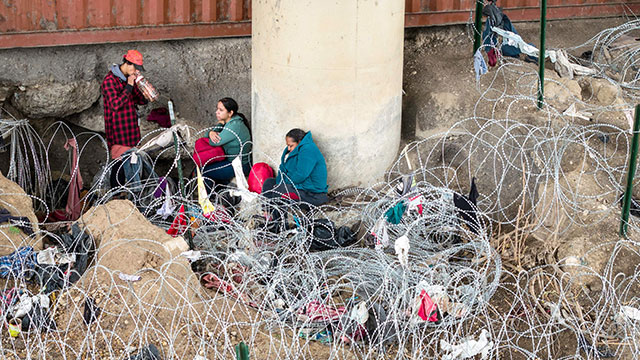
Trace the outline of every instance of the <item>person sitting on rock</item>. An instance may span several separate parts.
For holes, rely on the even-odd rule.
[[[219,100],[217,104],[216,115],[218,122],[216,126],[208,133],[210,146],[221,146],[225,151],[226,159],[208,164],[204,167],[202,175],[208,188],[212,188],[214,183],[218,185],[226,185],[236,176],[231,163],[236,157],[241,156],[243,172],[247,177],[251,167],[251,161],[250,156],[252,149],[251,135],[248,121],[244,115],[238,112],[238,104],[234,99],[226,97]]]
[[[297,200],[317,206],[328,202],[327,168],[325,159],[313,140],[311,132],[306,132],[297,128],[293,128],[285,135],[286,146],[281,156],[281,162],[277,177],[265,180],[261,193],[268,198],[278,198],[283,197],[293,200]]]

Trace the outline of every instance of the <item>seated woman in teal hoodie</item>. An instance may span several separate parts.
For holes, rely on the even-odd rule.
[[[278,198],[283,197],[304,202],[318,206],[328,201],[327,170],[325,159],[313,140],[311,132],[306,132],[297,128],[289,131],[285,138],[287,147],[283,151],[277,177],[266,180],[263,185],[262,194],[269,198]]]
[[[212,188],[211,182],[224,185],[228,184],[235,175],[231,162],[238,156],[242,156],[243,172],[247,177],[251,167],[250,158],[252,147],[251,136],[247,119],[244,115],[238,112],[238,105],[236,101],[231,98],[224,98],[219,100],[217,104],[216,115],[218,122],[216,126],[209,132],[209,141],[211,146],[222,146],[226,155],[226,159],[221,161],[210,163],[205,166],[202,173],[206,184],[208,188]]]

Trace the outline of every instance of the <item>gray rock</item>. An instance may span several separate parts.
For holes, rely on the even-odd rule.
[[[573,103],[582,99],[582,90],[578,82],[567,78],[556,80],[545,80],[545,85],[544,98],[547,103],[555,108],[560,112],[564,111]]]
[[[0,103],[1,103],[8,99],[11,95],[14,90],[14,87],[0,86]]]
[[[11,101],[14,106],[28,117],[32,118],[55,117],[63,117],[78,113],[91,107],[96,101],[100,95],[100,83],[96,80],[91,81],[80,81],[69,83],[54,83],[42,84],[26,87],[21,86],[12,94]]]

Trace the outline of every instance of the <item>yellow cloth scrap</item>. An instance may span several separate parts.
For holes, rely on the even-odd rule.
[[[210,201],[206,189],[203,178],[200,171],[199,167],[196,167],[197,171],[197,177],[198,197],[198,201],[203,211],[203,215],[207,215],[215,211],[214,205]]]

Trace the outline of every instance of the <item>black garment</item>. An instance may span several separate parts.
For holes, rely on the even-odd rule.
[[[312,193],[302,190],[296,189],[293,185],[282,182],[276,185],[276,178],[268,178],[263,184],[262,193],[266,198],[270,199],[266,210],[271,216],[271,222],[270,227],[271,231],[275,232],[279,231],[280,225],[285,225],[285,229],[288,224],[281,224],[281,219],[286,216],[288,206],[294,203],[298,203],[301,209],[308,210],[310,205],[320,206],[328,201],[328,197],[326,193]],[[298,197],[298,199],[292,198],[291,194]],[[288,194],[290,196],[282,196]]]
[[[482,14],[486,16],[491,20],[491,24],[495,27],[504,29],[503,16],[504,15],[501,9],[496,6],[494,2],[492,2],[489,4],[484,6],[483,11],[482,9]]]
[[[122,186],[126,184],[126,178],[123,166],[123,160],[114,160],[114,161],[111,167],[110,184],[111,188],[114,188]]]
[[[0,223],[8,222],[20,229],[28,235],[33,235],[33,230],[31,221],[27,217],[23,216],[12,216],[8,210],[4,208],[0,208]]]
[[[453,200],[454,204],[457,209],[458,217],[468,226],[470,230],[476,234],[478,234],[480,229],[477,213],[477,199],[479,195],[475,182],[475,178],[473,178],[471,183],[470,192],[467,197],[461,195],[455,194]]]
[[[97,306],[94,299],[89,296],[85,301],[83,315],[83,320],[86,325],[89,325],[99,317],[102,310],[101,308]]]
[[[129,357],[129,360],[162,360],[159,351],[155,345],[151,344],[150,344],[141,349],[140,352],[135,355]]]
[[[352,245],[357,241],[357,237],[353,230],[346,226],[342,226],[336,229],[334,224],[331,220],[325,219],[315,219],[310,225],[308,230],[311,235],[310,238],[310,250],[326,250],[346,247]]]
[[[311,204],[315,206],[319,206],[325,203],[329,200],[327,194],[328,193],[313,193],[302,190],[296,189],[293,185],[282,182],[280,184],[276,184],[276,178],[269,178],[263,183],[262,194],[266,197],[271,199],[282,198],[283,195],[288,194],[294,194],[298,196],[299,200],[291,199],[292,200]]]

